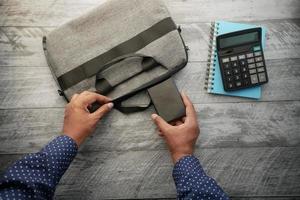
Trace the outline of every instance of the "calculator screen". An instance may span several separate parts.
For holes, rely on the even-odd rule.
[[[220,48],[224,49],[225,48],[242,44],[250,43],[254,42],[258,42],[259,40],[259,32],[253,32],[251,33],[242,34],[238,35],[224,38],[221,38],[219,41]]]

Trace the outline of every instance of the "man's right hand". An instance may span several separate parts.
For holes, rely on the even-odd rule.
[[[186,95],[182,92],[182,98],[184,103],[186,107],[186,116],[181,119],[174,122],[173,125],[167,123],[166,121],[156,114],[152,114],[152,118],[155,123],[160,131],[160,135],[163,136],[168,146],[172,159],[175,164],[181,158],[188,155],[192,155],[194,151],[194,147],[200,131],[197,121],[197,116],[194,107],[192,103]]]
[[[76,142],[78,146],[94,131],[99,120],[112,109],[113,105],[110,98],[101,95],[93,92],[85,91],[80,94],[75,94],[67,105],[65,109],[65,113],[63,130],[63,134],[68,136],[72,138]],[[103,105],[91,114],[88,109],[94,102],[97,102]]]

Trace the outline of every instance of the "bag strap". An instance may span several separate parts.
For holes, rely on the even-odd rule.
[[[124,113],[129,113],[141,111],[145,110],[150,107],[152,103],[150,99],[150,101],[147,105],[141,106],[126,106],[122,105],[122,102],[116,101],[117,102],[113,101],[112,101],[114,104],[114,108],[115,108],[121,112]],[[101,105],[98,103],[96,102],[90,105],[92,106],[89,107],[89,111],[91,112],[95,112]]]
[[[105,95],[111,91],[117,86],[135,76],[136,76],[141,73],[149,70],[155,68],[153,67],[161,66],[165,67],[154,59],[154,58],[150,56],[146,56],[142,54],[126,54],[128,55],[121,56],[113,60],[102,67],[100,71],[96,74],[96,80],[95,87],[98,92]],[[130,72],[126,74],[126,70],[124,70],[122,75],[123,77],[118,80],[119,81],[113,83],[113,86],[107,79],[104,74],[105,74],[106,70],[112,68],[117,64],[130,61],[132,61],[128,59],[134,59],[132,58],[136,58],[140,60],[140,62],[136,67],[133,72]],[[120,65],[116,67],[125,67],[128,69],[129,65],[123,65],[125,66]],[[121,68],[116,69],[117,70]]]
[[[172,31],[177,29],[175,24],[171,17],[167,17],[130,39],[124,42],[104,53],[71,70],[62,75],[57,78],[59,84],[62,90],[65,90],[80,82],[81,81],[94,75],[101,69],[100,65],[101,66],[119,56],[131,53],[136,52],[154,41]]]
[[[145,71],[152,69],[157,66],[161,66],[165,67],[157,61],[152,57],[150,56],[146,56],[142,54],[126,54],[128,55],[121,56],[104,65],[101,69],[96,75],[95,87],[98,93],[102,94],[106,94],[112,90],[118,85],[135,76]],[[128,59],[136,57],[134,58],[140,58],[141,60],[140,66],[140,70],[136,73],[126,77],[120,82],[118,83],[113,86],[107,81],[103,75],[103,72],[111,67],[116,64],[127,60]],[[132,96],[142,90],[145,86],[141,86],[139,87],[133,91],[122,96],[114,100],[113,101],[115,108],[124,113],[129,113],[133,112],[142,111],[146,109],[151,105],[151,100],[147,105],[143,106],[126,106],[122,105],[122,102],[128,98],[130,97],[128,95]],[[99,108],[101,106],[96,102],[91,106],[90,111],[92,112]],[[151,83],[153,80],[149,82]]]
[[[139,92],[143,90],[151,87],[162,82],[167,79],[180,70],[184,67],[185,67],[188,62],[189,58],[188,53],[189,49],[188,46],[186,46],[184,41],[180,33],[181,33],[181,29],[182,28],[178,27],[179,34],[185,49],[186,59],[182,59],[184,60],[178,65],[173,68],[172,68],[166,73],[159,77],[158,77],[147,83],[142,85],[134,90],[120,97],[113,100],[112,101],[114,104],[116,109],[120,111],[120,112],[129,113],[137,111],[141,111],[146,109],[151,105],[151,101],[147,106],[141,106],[143,107],[138,106],[134,106],[126,108],[124,108],[121,104],[121,102],[133,96]],[[100,105],[96,103],[94,103],[90,111],[93,112],[98,109]]]
[[[155,78],[152,80],[148,82],[143,84],[137,88],[111,101],[114,103],[114,107],[121,112],[125,113],[129,113],[138,111],[142,111],[146,109],[151,105],[151,100],[148,105],[142,106],[131,106],[127,107],[122,105],[122,102],[140,92],[145,89],[149,88],[155,85],[160,83],[169,78],[175,73],[181,69],[187,64],[187,60],[183,59],[183,61],[178,65],[173,68],[169,69],[166,73],[160,76]],[[101,105],[99,103],[95,102],[91,107],[89,110],[91,111],[89,112],[93,112],[98,109]],[[119,60],[121,59],[116,59]]]

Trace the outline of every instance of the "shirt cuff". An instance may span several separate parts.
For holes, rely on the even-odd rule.
[[[57,137],[50,142],[43,148],[41,152],[45,153],[49,153],[63,155],[68,155],[73,157],[77,154],[78,148],[77,144],[76,143],[73,139],[68,136],[64,135],[62,135]],[[62,154],[59,154],[60,153]]]
[[[62,135],[57,137],[49,143],[42,149],[40,153],[41,155],[45,155],[46,159],[47,166],[49,167],[49,172],[52,172],[52,174],[55,174],[56,179],[55,183],[57,184],[60,178],[68,168],[71,163],[76,155],[78,150],[78,146],[77,145],[73,139],[65,135]]]
[[[175,165],[173,171],[173,177],[176,184],[182,177],[183,177],[187,175],[192,174],[195,172],[199,173],[204,173],[204,171],[199,161],[196,157],[192,155],[188,155],[181,158]]]

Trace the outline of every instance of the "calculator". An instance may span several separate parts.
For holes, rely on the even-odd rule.
[[[268,77],[266,69],[263,51],[261,43],[261,36],[262,28],[253,28],[235,32],[228,33],[216,37],[218,58],[220,66],[224,88],[225,91],[232,91],[252,87],[263,84],[268,82]]]

